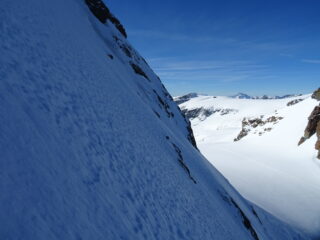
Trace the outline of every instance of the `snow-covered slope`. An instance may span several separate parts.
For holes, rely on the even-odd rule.
[[[1,0],[0,5],[0,114],[0,239],[10,240],[91,239],[256,239],[306,239],[285,224],[243,199],[194,147],[192,133],[187,122],[158,78],[127,41],[122,26],[110,13],[100,1],[64,0],[47,1],[31,0]]]
[[[191,119],[196,140],[200,150],[214,166],[218,168],[236,188],[246,198],[287,222],[314,236],[320,236],[320,164],[316,157],[316,153],[314,149],[315,137],[299,147],[297,144],[307,124],[309,114],[318,103],[308,95],[276,100],[248,99],[237,99],[226,97],[199,96],[179,105],[185,113],[195,112],[195,109],[201,109],[200,114]],[[227,114],[220,114],[227,109],[233,109]],[[212,114],[204,117],[206,111],[211,111]]]

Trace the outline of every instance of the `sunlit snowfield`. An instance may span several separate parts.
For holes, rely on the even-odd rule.
[[[308,95],[293,98],[264,100],[260,99],[237,99],[226,97],[199,96],[180,105],[181,108],[193,109],[202,107],[206,109],[232,109],[237,110],[225,115],[217,113],[206,118],[201,116],[192,120],[192,125],[198,145],[201,151],[213,165],[217,167],[240,192],[245,197],[275,215],[293,225],[312,233],[319,232],[320,226],[320,162],[316,158],[316,152],[313,147],[317,138],[314,136],[298,148],[297,144],[307,124],[307,118],[317,103]],[[244,117],[258,117],[262,115],[266,118],[272,116],[280,116],[284,119],[275,124],[271,124],[254,129],[239,141],[234,142],[241,129],[241,123]],[[305,100],[292,106],[286,106],[289,101],[301,98]],[[269,132],[264,130],[269,127],[273,129]],[[262,132],[261,137],[258,132]]]

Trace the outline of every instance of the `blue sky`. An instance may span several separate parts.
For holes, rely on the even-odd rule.
[[[255,95],[265,94],[276,95],[290,93],[308,93],[320,86],[320,0],[276,0],[263,1],[259,0],[183,0],[125,0],[117,1],[105,0],[106,3],[123,24],[128,32],[129,40],[133,45],[146,59],[173,95],[179,95],[190,92],[195,92],[219,95],[228,95],[239,92],[243,92]]]

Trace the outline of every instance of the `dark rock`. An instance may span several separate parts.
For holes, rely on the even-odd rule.
[[[314,99],[318,100],[319,102],[320,100],[320,88],[314,92],[311,97]]]
[[[298,143],[298,147],[299,146],[304,143],[307,139],[303,137],[301,137]]]
[[[193,119],[199,116],[203,108],[197,108],[195,109],[190,110],[186,109],[182,109],[182,112],[187,119]]]
[[[198,97],[198,94],[196,93],[191,93],[175,98],[174,101],[179,105],[188,101],[193,98]]]
[[[113,36],[113,38],[119,47],[125,54],[127,57],[132,58],[133,58],[134,50],[126,43],[125,43],[120,39],[116,36]]]
[[[230,109],[222,109],[218,111],[218,113],[219,111],[221,116],[226,115],[232,112],[236,112],[238,110]]]
[[[274,116],[272,116],[268,118],[264,121],[266,122],[262,122],[265,124],[266,123],[274,122],[272,123],[277,123],[278,121],[283,119],[283,117],[279,116],[280,117]]]
[[[254,208],[252,206],[252,212],[256,218],[257,218],[261,225],[262,223],[262,222]]]
[[[242,218],[244,226],[246,227],[252,236],[255,240],[259,240],[259,238],[249,219],[238,205],[232,198],[230,199],[232,203],[238,210],[238,211],[240,214]]]
[[[160,118],[160,114],[158,112],[154,111],[154,112],[158,118]]]
[[[126,38],[127,38],[127,35],[125,30],[123,26],[118,19],[114,16],[103,2],[104,1],[98,0],[85,0],[85,2],[93,14],[100,22],[105,24],[107,21],[108,20],[115,25],[115,26],[122,35]]]
[[[193,131],[191,125],[190,121],[187,120],[188,124],[187,128],[188,132],[188,137],[189,143],[190,141],[192,145],[198,150],[195,138],[194,137]]]
[[[254,129],[255,128],[260,125],[264,125],[264,122],[261,120],[263,119],[257,118],[253,119],[249,119],[248,120],[247,119],[248,123],[247,125],[251,125]]]
[[[150,80],[149,78],[142,69],[137,65],[131,62],[130,64],[135,73],[142,76],[148,80],[149,82]]]
[[[249,219],[240,207],[233,198],[232,198],[225,193],[219,191],[220,195],[221,196],[223,201],[227,202],[230,206],[233,206],[238,213],[242,219],[242,222],[245,227],[250,233],[254,240],[259,240],[258,234],[257,233],[254,228]],[[255,210],[252,207],[252,211],[253,213],[260,223],[261,225],[262,223]]]
[[[305,142],[305,141],[311,137],[316,133],[317,137],[317,141],[315,145],[315,149],[318,150],[318,156],[317,156],[320,160],[320,105],[318,106],[316,106],[310,115],[308,119],[308,123],[304,133],[304,136],[299,140],[298,145],[300,145]],[[313,98],[317,98],[317,90],[314,94],[316,96]]]
[[[167,114],[168,118],[170,118],[174,117],[174,115],[172,111],[171,113],[170,107],[166,101],[160,97],[158,93],[154,90],[152,91],[156,94],[159,104],[159,106],[164,109]]]
[[[126,55],[127,56],[130,58],[132,58],[132,53],[131,55],[130,47],[129,47],[125,45],[120,45],[120,47],[122,50]]]
[[[317,141],[315,145],[315,149],[318,150],[320,150],[320,141]]]
[[[317,156],[319,160],[320,158],[320,122],[319,120],[317,126],[316,131],[317,137],[317,141],[315,145],[315,149],[318,150],[318,154]]]
[[[182,113],[189,119],[191,120],[199,117],[202,121],[206,119],[208,117],[216,113],[220,113],[220,115],[226,115],[232,112],[236,112],[238,110],[230,109],[224,109],[216,108],[218,109],[210,108],[205,108],[201,107],[199,108],[192,109],[190,110],[186,109],[182,109]]]
[[[305,99],[297,99],[293,100],[287,103],[287,106],[291,106],[296,104],[304,100]]]
[[[181,150],[180,149],[176,144],[172,143],[173,146],[175,150],[178,155],[178,161],[182,167],[186,172],[191,180],[192,180],[194,184],[197,184],[196,180],[192,177],[191,173],[188,167],[184,161]]]
[[[108,56],[110,59],[114,59],[113,55],[112,54],[108,54]]]
[[[250,119],[244,118],[242,122],[242,128],[239,134],[238,135],[234,140],[234,141],[238,141],[249,134],[249,133],[253,128],[257,128],[259,126],[263,126],[267,124],[267,123],[271,123],[275,124],[279,122],[279,121],[283,119],[283,117],[279,116],[273,116],[269,117],[265,120],[263,120],[263,117],[265,116],[260,116],[260,118],[254,118]],[[263,132],[258,132],[259,136],[266,132],[270,132],[272,129],[271,127],[267,128],[264,128]]]
[[[172,97],[169,93],[165,86],[161,83],[163,90],[163,94],[172,101],[174,101]],[[159,80],[160,81],[161,81],[159,77],[157,75],[157,77]]]
[[[188,135],[188,139],[191,144],[198,150],[195,138],[194,137],[193,131],[191,125],[190,121],[181,110],[177,105],[177,107],[178,111],[182,114],[187,125]]]
[[[320,106],[316,106],[310,115],[308,119],[309,121],[307,126],[305,130],[304,137],[308,139],[309,138],[315,134],[317,129],[317,125],[320,120]]]
[[[244,137],[248,135],[249,131],[248,129],[242,129],[238,135],[234,140],[234,141],[238,141],[242,139]]]

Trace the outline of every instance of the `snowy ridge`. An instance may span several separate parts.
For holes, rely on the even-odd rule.
[[[230,114],[222,115],[217,112],[205,118],[201,115],[191,118],[192,125],[197,143],[200,150],[211,163],[218,168],[243,196],[258,205],[295,227],[307,232],[314,237],[320,237],[320,208],[317,202],[320,197],[320,175],[319,162],[316,158],[317,153],[314,149],[315,137],[298,147],[298,142],[307,124],[310,113],[318,103],[308,95],[304,95],[283,99],[266,100],[256,99],[236,99],[228,97],[199,96],[179,105],[183,112],[193,112],[197,109],[235,109]]]
[[[174,100],[178,105],[190,100],[192,98],[194,98],[200,96],[196,93],[190,93],[182,96],[176,97],[175,96]]]
[[[92,13],[84,1],[68,0],[45,1],[29,0],[14,1],[2,0],[0,4],[0,67],[0,112],[4,113],[0,119],[0,192],[0,239],[16,240],[57,239],[257,239],[308,239],[287,225],[242,198],[225,179],[191,144],[195,145],[189,124],[159,80],[143,59],[133,48],[115,25],[107,19],[105,24]]]

